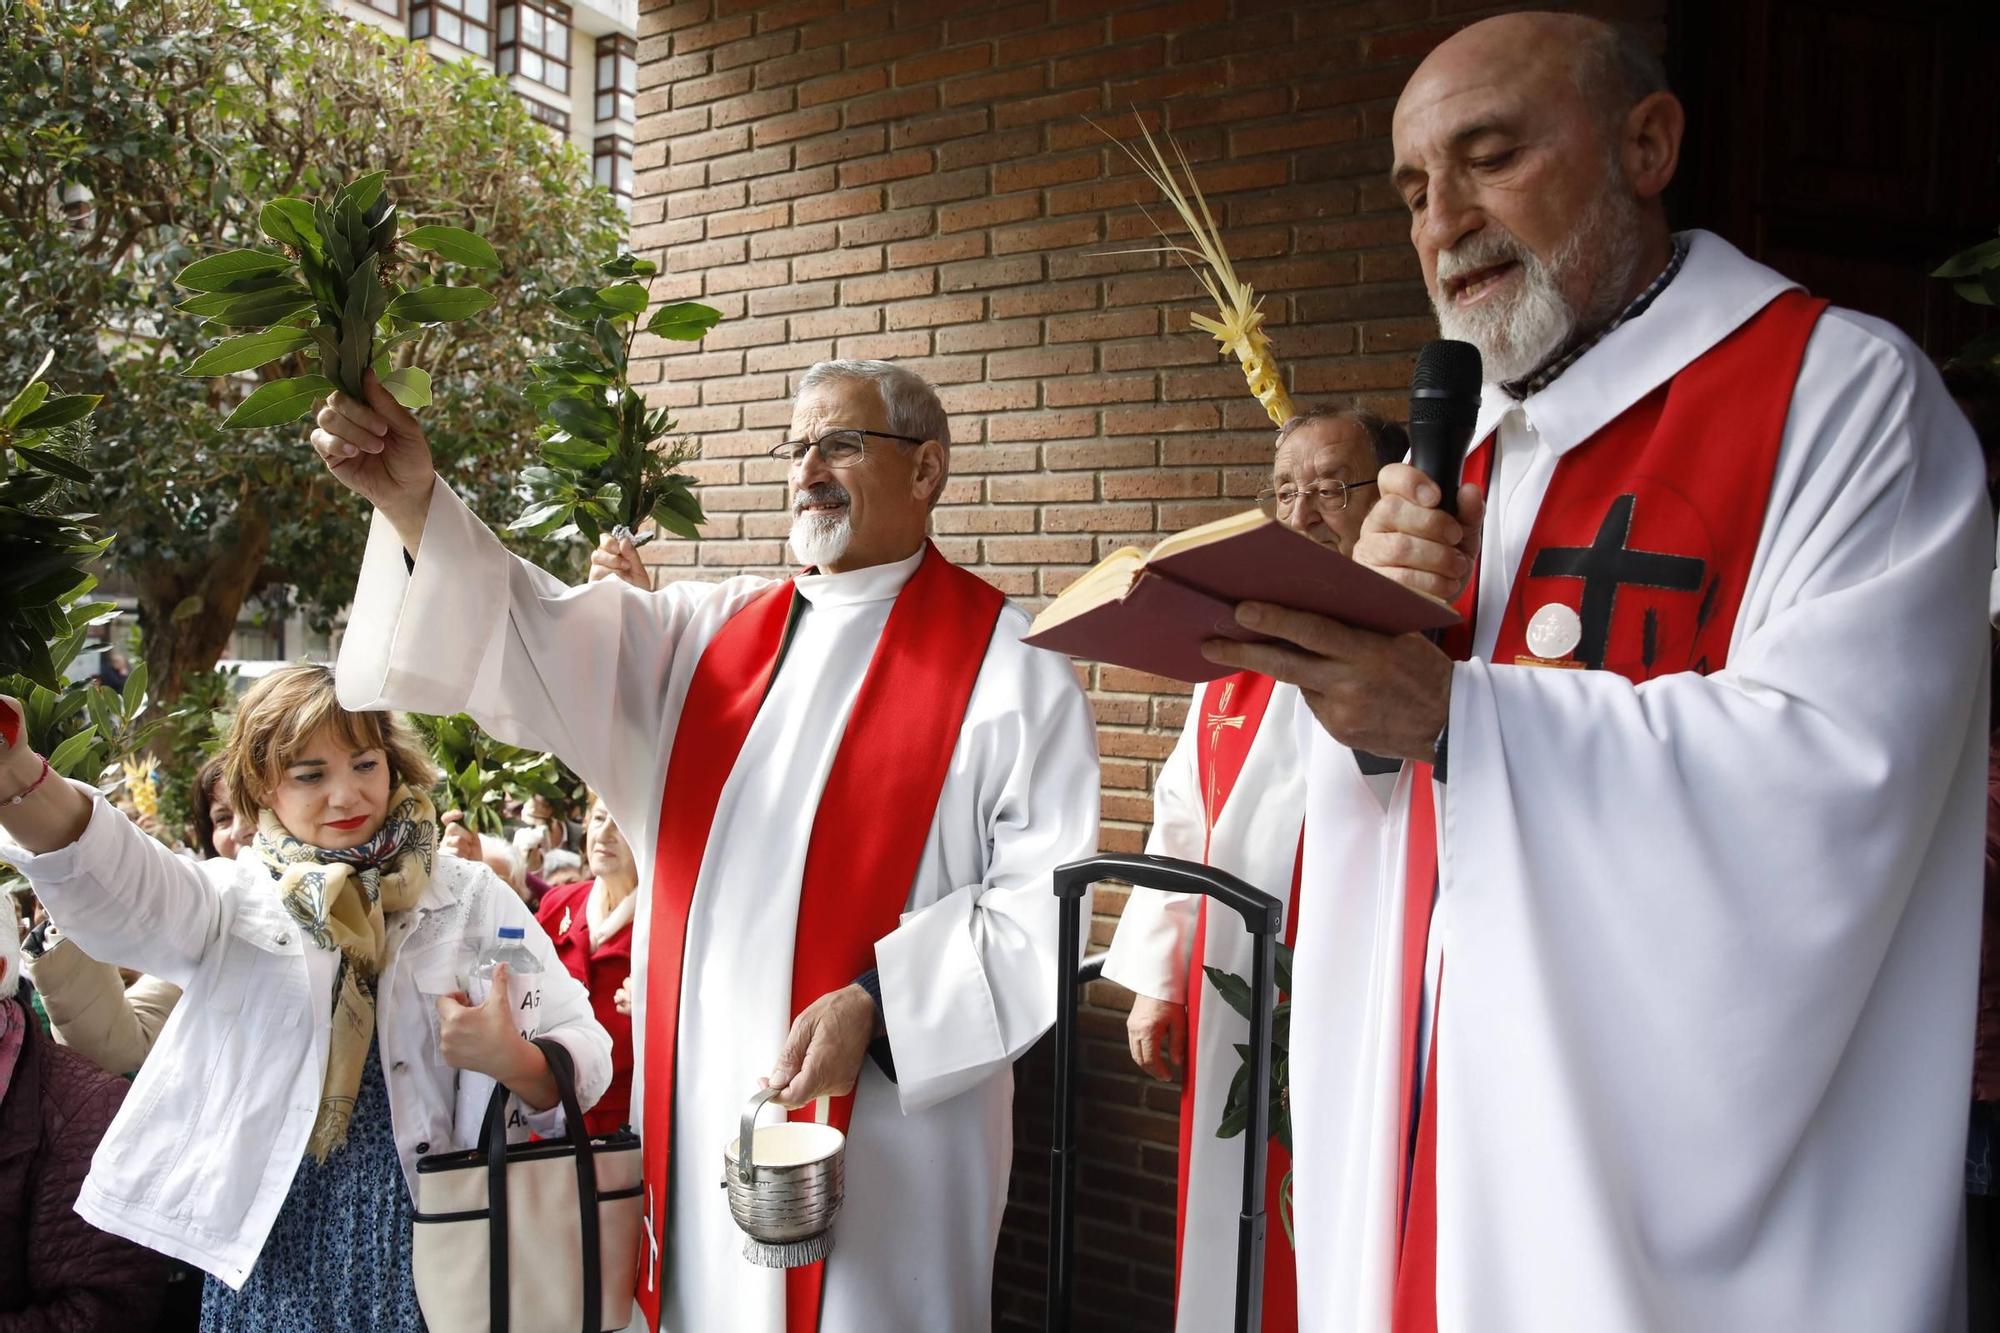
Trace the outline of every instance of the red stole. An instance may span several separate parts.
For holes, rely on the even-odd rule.
[[[1681,671],[1707,674],[1723,667],[1762,531],[1794,386],[1809,337],[1827,303],[1794,290],[1780,294],[1748,321],[1557,462],[1512,586],[1491,659],[1493,665],[1611,670],[1636,683]],[[1405,1137],[1406,1182],[1399,1182],[1399,1199],[1407,1197],[1392,1319],[1393,1333],[1436,1333],[1436,1020],[1413,1150]],[[1403,1009],[1403,1107],[1409,1107],[1438,852],[1430,766],[1415,764],[1407,861]],[[1527,628],[1537,612],[1554,603],[1577,613],[1582,635],[1573,649],[1551,660],[1530,653]],[[1457,604],[1467,621],[1446,645],[1461,660],[1468,655],[1478,569]],[[1486,487],[1495,451],[1490,438],[1467,461],[1463,480]]]
[[[899,593],[867,670],[816,809],[803,876],[795,941],[792,1005],[794,1015],[820,996],[849,984],[873,965],[873,945],[894,930],[907,901],[964,715],[1004,598],[983,581],[949,563],[928,543],[921,564]],[[689,685],[667,770],[656,846],[646,1000],[644,1147],[648,1235],[664,1246],[673,1126],[675,1054],[687,923],[718,800],[774,675],[797,593],[789,580],[768,590],[735,614],[703,652]],[[787,1333],[808,1333],[817,1328],[824,1263],[787,1271]],[[639,1286],[641,1306],[657,1328],[660,1299],[656,1256],[647,1253]],[[833,1100],[830,1122],[845,1131],[852,1115],[852,1095]]]
[[[1209,682],[1194,700],[1200,725],[1197,766],[1204,819],[1204,863],[1213,864],[1209,840],[1252,748],[1275,685],[1274,679],[1247,670]],[[1206,979],[1204,969],[1209,900],[1199,902],[1186,984],[1188,1065],[1180,1103],[1176,1268],[1176,1292],[1180,1282],[1196,1117],[1195,1090],[1201,1071],[1195,1056]],[[1295,1257],[1280,1228],[1274,1227],[1265,1250],[1263,1325],[1264,1333],[1292,1333],[1297,1327],[1297,1293]],[[1275,1137],[1268,1144],[1266,1211],[1274,1220],[1279,1214],[1281,1184],[1292,1159]],[[1295,854],[1284,941],[1289,945],[1295,938],[1301,858]]]

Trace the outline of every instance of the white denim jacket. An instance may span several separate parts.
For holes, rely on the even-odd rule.
[[[146,835],[86,786],[94,807],[83,835],[67,848],[32,856],[0,835],[0,857],[25,875],[57,924],[91,956],[169,980],[186,990],[96,1152],[75,1210],[97,1228],[194,1264],[236,1289],[248,1278],[288,1193],[316,1117],[328,1053],[335,954],[313,945],[279,902],[253,849],[237,860],[191,863]],[[540,1034],[562,1041],[574,1059],[579,1100],[588,1109],[611,1080],[610,1037],[594,1018],[587,990],[569,974],[525,904],[483,864],[442,855],[415,909],[389,915],[388,955],[378,990],[377,1032],[398,1153],[413,1199],[417,1157],[476,1145],[477,1123],[454,1123],[459,1079],[492,1081],[448,1067],[438,1058],[436,997],[457,991],[472,948],[505,925],[519,926],[544,965]],[[538,1134],[560,1133],[563,1113],[557,1108],[528,1120]]]

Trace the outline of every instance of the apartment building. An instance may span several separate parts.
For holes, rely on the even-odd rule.
[[[633,147],[635,124],[637,0],[325,0],[337,10],[395,35],[425,42],[437,57],[476,60],[504,74],[535,118],[574,143],[590,157],[596,181],[612,190],[629,211],[634,186]]]

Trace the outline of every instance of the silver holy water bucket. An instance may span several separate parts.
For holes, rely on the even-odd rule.
[[[757,1129],[757,1114],[776,1091],[764,1088],[751,1099],[743,1111],[738,1139],[724,1147],[724,1180],[733,1219],[746,1234],[743,1255],[755,1265],[777,1268],[800,1267],[826,1258],[832,1247],[831,1227],[844,1201],[844,1134],[826,1123],[788,1121]]]

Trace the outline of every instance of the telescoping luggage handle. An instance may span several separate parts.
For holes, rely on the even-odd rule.
[[[1054,892],[1060,900],[1060,969],[1056,1042],[1055,1126],[1053,1136],[1047,1327],[1052,1333],[1070,1333],[1073,1285],[1075,1158],[1072,1097],[1076,1068],[1077,985],[1069,970],[1080,956],[1082,896],[1093,882],[1109,880],[1155,890],[1206,895],[1241,915],[1253,942],[1250,1097],[1238,1246],[1235,1327],[1238,1333],[1252,1333],[1262,1327],[1263,1262],[1267,1223],[1265,1206],[1269,1127],[1270,1042],[1274,1005],[1275,945],[1282,926],[1283,905],[1275,898],[1222,871],[1190,861],[1153,855],[1104,854],[1059,866],[1053,874]]]

